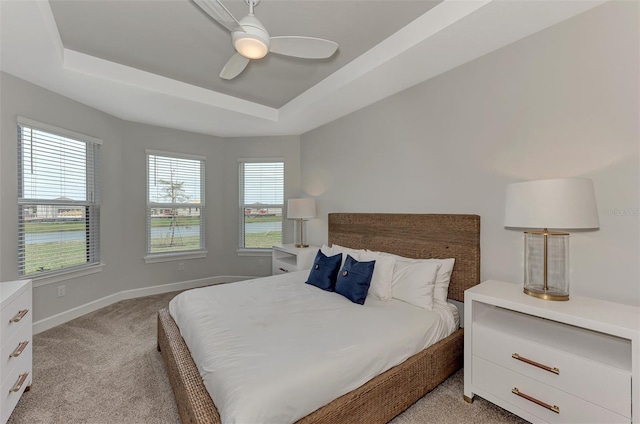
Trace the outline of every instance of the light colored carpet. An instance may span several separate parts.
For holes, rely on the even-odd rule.
[[[79,423],[112,424],[179,423],[174,399],[161,357],[156,348],[156,313],[178,293],[170,293],[119,302],[34,336],[33,381],[32,390],[24,394],[8,423]],[[472,405],[463,401],[463,372],[459,371],[391,422],[395,424],[442,423],[525,423],[517,417],[479,398]]]

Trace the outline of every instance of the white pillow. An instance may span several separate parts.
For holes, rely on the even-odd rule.
[[[434,304],[447,305],[448,289],[452,272],[454,266],[455,260],[454,258],[449,258],[447,259],[428,259],[428,261],[433,261],[438,263],[441,265],[437,273],[436,277],[434,293]]]
[[[448,289],[452,272],[455,262],[455,258],[437,259],[439,258],[419,259],[408,258],[393,254],[387,253],[383,253],[395,258],[399,261],[434,262],[438,263],[441,265],[437,272],[434,293],[434,303],[442,305],[447,305]],[[392,283],[392,294],[394,289]]]
[[[442,266],[438,263],[434,262],[397,260],[395,264],[393,276],[393,296],[394,298],[425,309],[432,310],[434,303],[434,291],[437,272]]]
[[[389,301],[392,297],[392,281],[396,259],[388,255],[379,252],[361,251],[356,259],[360,261],[370,261],[375,260],[374,270],[369,290],[369,293],[384,301]]]
[[[333,249],[326,244],[323,244],[320,249],[323,254],[328,257],[333,256],[332,250]]]
[[[342,252],[342,261],[340,267],[341,270],[344,265],[346,258],[347,254],[352,256],[356,260],[360,261],[359,257],[360,253],[364,252],[364,250],[359,250],[341,246],[334,243],[331,248],[332,256]]]

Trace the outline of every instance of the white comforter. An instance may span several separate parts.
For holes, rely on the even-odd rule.
[[[455,331],[458,326],[450,308],[440,306],[428,311],[397,300],[383,302],[369,295],[364,305],[357,305],[338,294],[324,291],[305,283],[308,271],[294,273],[191,290],[178,295],[170,302],[169,309],[191,353],[206,387],[220,414],[223,423],[282,423],[293,422],[357,387]]]

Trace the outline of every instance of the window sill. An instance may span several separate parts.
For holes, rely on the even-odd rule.
[[[173,253],[162,254],[158,254],[148,255],[144,257],[145,263],[157,263],[174,261],[205,258],[207,257],[207,251],[199,251],[195,252]]]
[[[264,257],[271,257],[272,255],[272,249],[246,249],[242,248],[244,249],[237,249],[236,252],[238,256]]]
[[[101,272],[105,264],[101,263],[82,268],[70,270],[63,270],[54,274],[44,275],[39,277],[32,274],[27,276],[24,276],[23,279],[32,279],[32,287],[39,287],[84,276]]]

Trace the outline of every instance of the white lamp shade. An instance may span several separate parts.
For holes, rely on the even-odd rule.
[[[314,198],[298,198],[296,199],[289,199],[287,206],[287,219],[311,219],[316,217],[316,207]]]
[[[507,188],[504,227],[551,229],[592,229],[600,227],[593,183],[591,179],[572,178],[570,179],[559,179],[539,180],[510,184]]]

